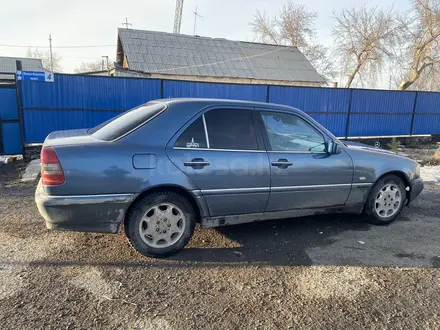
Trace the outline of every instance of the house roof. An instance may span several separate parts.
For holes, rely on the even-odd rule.
[[[296,47],[292,47],[230,40],[151,31],[119,28],[118,33],[118,56],[117,61],[121,66],[125,55],[130,70],[154,73],[178,75],[224,77],[233,78],[248,78],[255,79],[322,83],[323,79],[317,72],[306,58]]]
[[[22,64],[22,68],[23,70],[34,71],[39,71],[43,70],[42,62],[41,59],[30,58],[8,57],[0,57],[0,72],[3,73],[15,73],[16,71],[16,60],[21,60]]]

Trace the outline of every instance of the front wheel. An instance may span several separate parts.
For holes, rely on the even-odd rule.
[[[364,211],[367,216],[367,221],[373,224],[382,225],[390,223],[397,218],[406,202],[406,192],[404,183],[397,175],[387,175],[377,181],[375,185],[372,188],[366,202]]]
[[[165,257],[175,253],[183,248],[188,242],[193,234],[196,222],[196,214],[192,205],[186,198],[173,192],[160,192],[148,195],[137,202],[127,214],[127,218],[125,231],[129,242],[138,252],[145,256],[154,257]]]

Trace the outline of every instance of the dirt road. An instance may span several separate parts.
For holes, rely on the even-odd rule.
[[[371,328],[427,328],[436,329],[440,327],[440,245],[440,185],[428,184],[426,190],[411,208],[405,210],[400,220],[387,227],[370,226],[353,216],[326,216],[252,224],[211,230],[197,230],[188,248],[168,260],[157,260],[140,257],[130,248],[122,235],[106,235],[47,231],[33,202],[34,184],[22,184],[17,181],[21,163],[0,165],[0,329],[7,329],[193,329],[317,329],[366,327]]]

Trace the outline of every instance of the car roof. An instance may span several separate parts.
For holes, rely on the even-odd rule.
[[[150,101],[152,102],[159,102],[167,104],[174,104],[178,103],[189,104],[189,103],[196,104],[200,106],[219,105],[242,106],[261,107],[275,109],[279,109],[291,111],[300,111],[300,110],[289,106],[278,104],[252,101],[240,100],[227,99],[205,98],[170,98],[166,99],[160,99]]]

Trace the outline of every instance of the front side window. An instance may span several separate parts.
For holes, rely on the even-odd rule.
[[[286,151],[309,152],[325,152],[325,141],[323,135],[304,120],[297,116],[285,113],[269,112],[262,112],[261,114],[265,126],[271,149],[274,151]]]
[[[197,118],[191,125],[187,127],[177,140],[174,146],[182,148],[207,148],[207,144],[204,126],[202,117]]]
[[[206,122],[210,148],[217,149],[242,150],[257,150],[258,148],[257,139],[251,110],[217,109],[209,111],[204,115]]]

